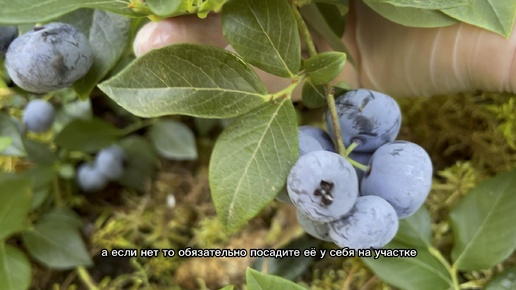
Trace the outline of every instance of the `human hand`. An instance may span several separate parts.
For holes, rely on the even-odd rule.
[[[360,87],[380,91],[393,96],[427,96],[477,90],[503,92],[516,92],[516,60],[514,56],[516,52],[516,33],[512,33],[508,40],[495,33],[464,23],[440,28],[413,28],[405,27],[389,21],[373,11],[360,1],[356,1],[346,25],[346,31],[342,39],[356,63],[356,69],[348,62],[336,81],[343,81],[355,88]],[[150,23],[140,30],[134,42],[135,55],[139,56],[150,50],[171,44],[184,42],[210,45],[230,49],[227,42],[223,37],[220,16],[215,14],[203,20],[193,16],[185,16],[172,18],[156,23]],[[271,92],[279,91],[290,83],[290,80],[277,77],[257,69],[258,74]],[[319,51],[331,51],[329,45],[322,41],[315,40]],[[294,93],[294,100],[300,95],[300,87]]]

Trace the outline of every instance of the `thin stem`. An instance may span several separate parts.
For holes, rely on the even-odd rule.
[[[326,85],[327,96],[327,100],[328,108],[330,113],[332,125],[335,136],[335,138],[337,142],[338,153],[343,156],[347,158],[346,149],[346,148],[343,142],[342,135],[340,128],[340,125],[338,119],[337,111],[336,109],[333,88],[331,85]]]
[[[57,207],[64,207],[65,205],[65,203],[62,197],[62,195],[60,187],[59,178],[57,177],[56,176],[53,180],[53,189],[54,187],[53,193],[54,199]]]
[[[270,98],[270,100],[276,100],[284,97],[285,95],[290,97],[294,89],[304,80],[304,76],[302,76],[294,79],[293,79],[291,84],[285,88],[273,94],[269,94]]]
[[[444,258],[439,250],[431,246],[428,249],[431,254],[440,261],[442,265],[446,268],[450,275],[452,279],[452,286],[454,290],[460,290],[460,286],[458,282],[457,273],[455,268],[449,264],[445,258]]]
[[[353,142],[347,149],[345,154],[347,155],[345,156],[349,156],[349,154],[359,145],[357,142]]]
[[[78,274],[80,279],[85,285],[89,290],[99,290],[99,289],[95,284],[92,278],[89,273],[84,267],[80,266],[76,268],[76,270]]]
[[[127,135],[133,133],[133,132],[151,125],[155,123],[158,119],[157,118],[153,118],[151,119],[147,119],[140,122],[135,123],[130,125],[123,129],[123,135]]]
[[[295,1],[292,1],[292,9],[301,34],[303,37],[306,43],[310,57],[317,55],[317,52],[308,28],[301,15],[295,3]]]

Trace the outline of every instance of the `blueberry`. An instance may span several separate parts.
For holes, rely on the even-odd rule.
[[[300,156],[304,155],[310,152],[316,151],[323,150],[323,149],[320,143],[314,138],[310,135],[301,131],[298,132],[298,136],[299,156]]]
[[[314,221],[298,210],[297,213],[297,219],[300,226],[310,235],[318,239],[331,242],[333,241],[329,235],[329,227],[328,223],[323,223]]]
[[[368,153],[352,151],[349,155],[350,158],[359,163],[367,166],[369,163],[372,153]],[[355,168],[358,178],[360,184],[361,179],[362,180],[364,173],[361,169]]]
[[[98,171],[103,175],[109,180],[114,180],[118,179],[123,175],[124,169],[124,164],[125,154],[122,148],[116,145],[115,145],[102,149],[97,155],[95,161],[95,165]]]
[[[102,189],[107,185],[108,181],[104,175],[97,169],[93,163],[82,163],[79,167],[77,171],[77,182],[80,189],[86,192],[91,192],[98,191]]]
[[[322,129],[317,127],[311,126],[300,126],[299,129],[300,132],[303,132],[308,134],[319,142],[323,149],[324,150],[330,151],[332,152],[336,152],[334,143],[333,142],[330,136]]]
[[[27,129],[27,130],[39,133],[44,132],[50,129],[54,121],[54,117],[55,113],[53,106],[48,102],[40,99],[36,99],[29,102],[25,109],[23,113],[23,121]]]
[[[388,202],[381,198],[376,196],[360,196],[351,212],[345,217],[329,224],[329,234],[333,241],[340,247],[348,247],[354,249],[358,249],[381,248],[391,241],[397,233],[399,222],[395,210]]]
[[[12,42],[18,35],[18,30],[17,26],[0,26],[0,58],[3,58],[5,55],[9,46]]]
[[[430,158],[424,149],[418,145],[407,141],[394,141],[381,146],[372,156],[370,162],[370,169],[364,176],[361,182],[361,195],[375,195],[381,197],[387,201],[393,206],[397,213],[399,218],[408,217],[419,209],[425,200],[431,188],[433,167]]]
[[[355,141],[362,143],[354,149],[358,152],[372,152],[382,145],[395,139],[399,131],[401,123],[401,111],[395,100],[388,96],[378,92],[362,89],[347,92],[336,99],[336,104],[340,127],[344,144],[348,146]],[[328,129],[331,136],[335,141],[335,136],[329,111],[326,117]]]
[[[357,176],[353,167],[346,159],[335,153],[327,151],[315,151],[306,154],[300,157],[292,168],[287,179],[287,191],[292,201],[296,207],[314,221],[325,222],[335,221],[345,215],[353,206],[358,195],[358,183]]]
[[[11,44],[6,54],[6,59],[5,64],[9,75],[14,82],[20,87],[27,91],[38,93],[43,93],[71,86],[76,81],[84,76],[89,70],[93,62],[93,50],[85,35],[72,25],[61,23],[50,23],[41,27],[36,27],[32,30],[15,39]]]

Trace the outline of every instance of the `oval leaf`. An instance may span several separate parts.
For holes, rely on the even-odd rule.
[[[470,0],[470,4],[465,6],[460,6],[455,8],[443,9],[442,12],[460,21],[486,29],[494,32],[508,38],[512,32],[514,21],[516,14],[516,1],[483,0]]]
[[[25,178],[21,178],[14,176],[10,176],[0,183],[0,241],[8,237],[12,234],[20,230],[23,224],[26,220],[31,206],[31,182]]]
[[[373,272],[385,282],[401,289],[435,290],[438,289],[449,289],[453,285],[452,280],[447,270],[439,260],[430,254],[428,250],[421,248],[417,248],[418,253],[416,257],[399,258],[389,257],[381,257],[377,259],[371,258],[361,258]],[[396,241],[393,241],[384,247],[386,249],[407,249],[412,247]]]
[[[22,234],[22,238],[30,254],[41,263],[51,268],[64,270],[73,268],[77,266],[88,266],[93,263],[88,253],[79,231],[77,228],[79,222],[75,216],[63,211],[53,211],[41,217],[39,222],[35,225],[33,229]]]
[[[341,39],[341,35],[337,35],[332,27],[329,22],[328,18],[318,5],[312,3],[302,7],[300,11],[307,24],[309,24],[311,28],[322,36],[330,46],[333,50],[342,52],[347,53],[347,49]],[[350,54],[347,54],[350,63],[354,63],[352,59],[350,59]],[[345,22],[343,18],[341,18],[341,26],[343,26]]]
[[[96,119],[82,120],[78,119],[71,122],[63,128],[56,137],[55,142],[58,145],[70,150],[77,150],[89,152],[93,152],[99,150],[112,144],[122,133],[121,131],[110,124],[100,119]]]
[[[17,24],[41,22],[45,22],[51,20],[80,8],[93,8],[111,11],[120,14],[131,16],[136,14],[128,7],[129,2],[121,1],[91,0],[87,1],[79,0],[54,0],[42,1],[36,0],[8,1],[2,0],[0,3],[0,23],[13,24]]]
[[[9,116],[3,113],[0,113],[0,136],[10,137],[11,141],[9,146],[0,151],[0,155],[12,156],[21,157],[26,156],[26,153],[19,129],[17,125],[13,119]]]
[[[193,160],[197,159],[197,149],[194,135],[190,128],[182,123],[171,120],[160,120],[152,126],[150,130],[150,137],[154,145],[158,152],[162,157],[174,160]]]
[[[318,108],[323,106],[327,103],[326,92],[325,87],[321,85],[314,85],[309,79],[304,82],[302,90],[302,100],[305,105],[309,108]]]
[[[125,163],[124,172],[122,177],[118,181],[121,185],[138,190],[145,190],[146,186],[155,173],[158,159],[153,147],[147,139],[137,135],[129,135],[129,136],[121,140],[119,144],[124,150],[127,156]]]
[[[159,16],[164,17],[169,17],[181,9],[182,7],[184,11],[189,6],[187,1],[178,1],[158,0],[147,0],[146,3],[153,13]]]
[[[455,267],[460,270],[478,270],[492,267],[507,258],[516,248],[516,229],[513,225],[516,217],[516,169],[496,176],[479,184],[464,197],[460,202],[450,213],[451,225],[453,229],[455,243],[451,255]]]
[[[432,236],[431,219],[430,214],[426,206],[422,206],[418,211],[409,217],[400,220],[399,227],[398,231],[395,237],[395,240],[414,247],[425,248],[430,248],[432,241]]]
[[[223,7],[222,16],[223,34],[235,50],[248,62],[269,73],[283,77],[292,77],[299,71],[301,60],[300,41],[295,17],[287,0],[234,0],[229,2]]]
[[[516,267],[513,266],[504,270],[503,272],[495,276],[486,286],[485,290],[512,290],[516,289]]]
[[[12,143],[12,139],[9,137],[2,137],[4,136],[0,137],[0,151],[2,151],[9,147]]]
[[[266,98],[267,90],[254,71],[237,56],[225,50],[213,47],[189,44],[176,44],[152,51],[140,57],[115,77],[99,85],[100,89],[121,106],[137,116],[146,117],[153,117],[174,114],[179,114],[209,118],[223,118],[232,117],[243,114],[264,103]]]
[[[301,286],[283,278],[277,276],[265,274],[255,270],[251,268],[247,268],[246,273],[247,290],[306,290],[306,288],[301,287]]]
[[[380,3],[373,0],[363,0],[368,6],[379,14],[393,22],[406,26],[413,27],[427,27],[425,28],[451,26],[459,21],[445,14],[439,10],[434,10],[422,9],[407,7],[397,7],[390,4]]]
[[[283,99],[279,104],[267,103],[247,114],[233,121],[220,136],[214,148],[210,161],[209,176],[211,192],[220,221],[228,232],[233,232],[259,213],[266,204],[273,200],[279,191],[283,188],[289,171],[297,157],[298,146],[296,113],[291,100]]]
[[[305,61],[304,67],[312,83],[316,85],[322,85],[330,82],[336,78],[342,70],[345,64],[346,60],[346,54],[341,52],[324,52],[312,57]]]
[[[57,20],[68,23],[81,28],[82,32],[87,36],[93,49],[94,59],[92,66],[86,75],[73,84],[73,88],[80,98],[86,99],[97,85],[117,63],[128,44],[131,24],[131,19],[123,16],[100,10],[86,9],[80,9]]]
[[[391,5],[399,7],[408,7],[424,9],[439,9],[452,8],[467,5],[469,4],[469,0],[434,0],[430,1],[424,0],[371,0],[374,2],[391,4]]]
[[[31,284],[32,276],[31,265],[23,252],[14,247],[0,243],[0,265],[2,265],[0,268],[0,289],[7,290],[27,290]]]

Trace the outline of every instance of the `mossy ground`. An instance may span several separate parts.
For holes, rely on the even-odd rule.
[[[87,289],[87,281],[92,280],[89,289],[123,289],[218,289],[227,284],[238,285],[236,289],[243,289],[245,269],[254,262],[248,258],[144,258],[103,258],[99,256],[100,249],[129,248],[141,249],[218,248],[270,248],[284,246],[297,239],[319,247],[336,247],[306,237],[297,224],[293,207],[275,201],[269,205],[239,233],[231,236],[226,235],[218,222],[209,191],[207,167],[210,154],[217,132],[198,138],[200,157],[197,162],[173,162],[161,160],[157,177],[144,192],[135,192],[114,185],[100,193],[89,196],[70,195],[66,197],[85,221],[83,234],[96,265],[85,272],[71,271],[62,272],[50,270],[34,262],[32,289]],[[448,222],[448,212],[480,180],[516,166],[516,101],[513,95],[475,92],[466,94],[425,98],[398,99],[404,115],[402,129],[398,139],[413,141],[426,149],[434,161],[435,174],[434,185],[426,203],[432,215],[435,245],[445,254],[449,253],[453,240]],[[358,259],[326,258],[305,262],[307,268],[294,281],[314,290],[369,289],[392,289],[377,278]],[[461,273],[462,282],[479,288],[492,276],[507,266],[516,264],[516,254],[490,270]],[[322,111],[306,110],[299,104],[300,118],[304,124],[322,125]],[[8,170],[21,170],[27,165],[22,160],[2,157],[0,166]],[[19,241],[15,236],[8,242],[16,245]],[[273,266],[264,262],[262,269]]]

